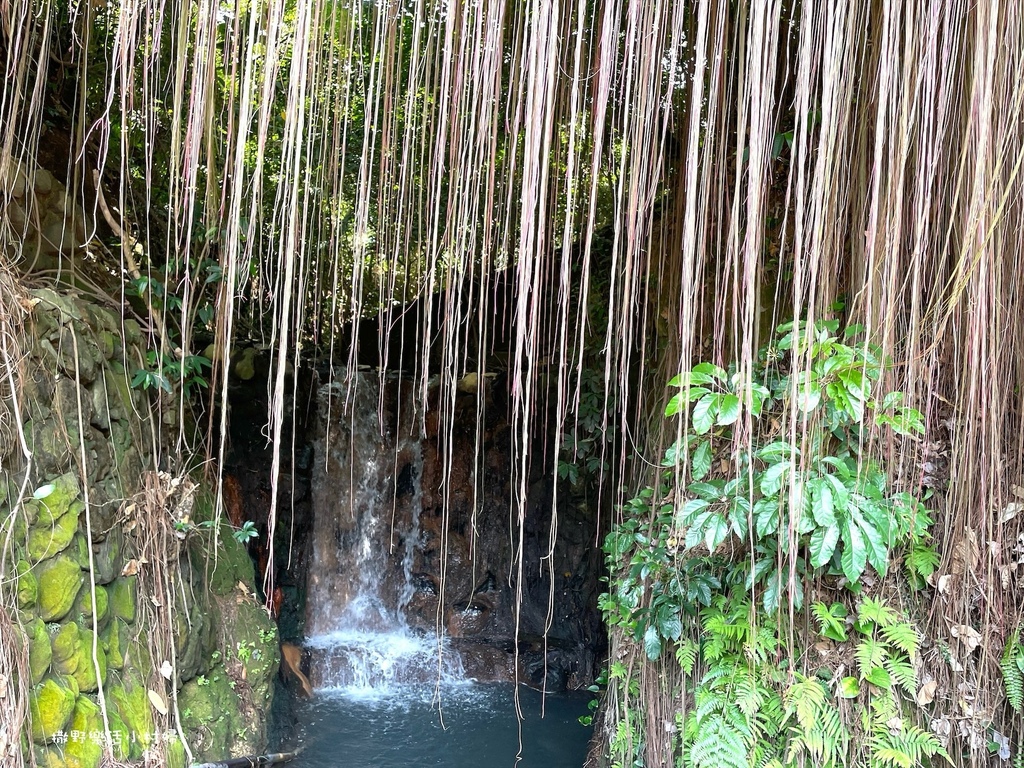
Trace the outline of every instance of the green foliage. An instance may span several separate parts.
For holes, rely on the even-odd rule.
[[[922,414],[903,405],[901,393],[875,394],[884,367],[878,349],[852,340],[860,329],[839,334],[836,322],[821,322],[812,328],[794,323],[780,327],[778,341],[760,351],[755,369],[746,375],[704,362],[669,382],[680,390],[669,401],[665,415],[683,418],[684,433],[665,453],[658,482],[623,505],[621,519],[603,542],[611,579],[599,602],[606,619],[653,661],[673,657],[685,676],[688,705],[677,721],[676,766],[837,766],[855,763],[850,754],[860,754],[866,766],[916,766],[946,755],[936,738],[903,717],[902,701],[914,702],[920,634],[901,614],[882,601],[862,595],[853,614],[843,601],[811,603],[810,616],[820,637],[845,647],[836,655],[854,663],[846,678],[799,674],[803,650],[791,646],[802,630],[788,625],[783,603],[802,606],[805,585],[824,577],[860,596],[868,571],[884,576],[900,554],[910,587],[922,588],[939,563],[928,533],[933,521],[921,501],[906,493],[894,493],[882,467],[866,451],[871,425],[908,436],[923,432]],[[631,746],[643,741],[641,719],[630,716],[627,729]],[[612,760],[635,765],[636,752],[614,751]],[[626,686],[627,668],[620,663],[610,676]],[[797,429],[779,427],[798,418]]]
[[[759,351],[757,366],[748,377],[705,362],[669,382],[681,390],[668,401],[666,416],[686,415],[687,432],[665,452],[659,487],[645,489],[622,507],[622,522],[609,533],[604,545],[609,568],[618,577],[600,602],[608,620],[642,643],[650,659],[659,658],[666,644],[679,640],[682,618],[710,605],[713,595],[739,582],[758,596],[769,614],[779,610],[785,594],[796,608],[802,607],[805,580],[823,575],[841,578],[852,592],[860,591],[862,575],[870,568],[884,577],[895,549],[907,549],[906,569],[913,586],[922,586],[937,565],[937,556],[927,543],[931,518],[922,504],[910,494],[890,492],[888,478],[877,462],[863,453],[867,419],[905,435],[922,431],[921,413],[902,405],[902,394],[892,392],[877,400],[871,391],[883,372],[880,352],[869,344],[852,342],[860,329],[848,329],[840,338],[836,321],[824,321],[812,327],[793,322],[779,327],[779,341]],[[730,461],[714,461],[714,444],[733,445],[739,423],[750,424],[750,441],[738,441]],[[795,413],[801,422],[799,437],[777,426]],[[749,554],[739,562],[724,555],[727,541]],[[839,622],[833,620],[826,636],[838,641],[845,639]],[[678,471],[686,484],[683,494],[673,494]]]
[[[1024,645],[1020,638],[1020,630],[1016,630],[1007,641],[1000,662],[1000,667],[1002,674],[1007,700],[1013,710],[1018,713],[1024,713]]]
[[[180,382],[187,399],[195,390],[208,387],[208,383],[204,375],[204,369],[211,368],[211,361],[205,357],[197,355],[185,355],[180,360],[170,355],[159,356],[154,350],[148,350],[146,357],[147,367],[136,369],[131,382],[132,387],[145,389],[162,390],[168,394],[173,394],[173,384]]]
[[[241,544],[246,544],[252,539],[258,537],[258,531],[255,525],[252,521],[245,521],[241,527],[232,531],[232,537]]]

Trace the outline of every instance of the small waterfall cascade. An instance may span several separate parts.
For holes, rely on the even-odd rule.
[[[317,689],[371,698],[388,696],[411,686],[464,681],[465,677],[458,657],[442,635],[410,629],[404,612],[415,593],[413,568],[420,534],[422,447],[413,430],[412,403],[399,396],[401,415],[381,410],[381,389],[375,376],[359,374],[355,378],[347,409],[343,405],[346,393],[343,384],[330,384],[320,391],[321,432],[316,445],[316,467],[313,478],[314,531],[307,597],[307,648],[312,652],[312,682]]]

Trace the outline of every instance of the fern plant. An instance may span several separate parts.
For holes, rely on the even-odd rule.
[[[953,763],[935,735],[905,721],[895,697],[890,693],[886,692],[872,697],[866,714],[869,756],[867,762],[868,768],[910,768],[924,764],[928,758],[941,757],[948,763]]]
[[[1007,641],[1000,662],[1000,666],[1007,700],[1011,708],[1018,713],[1024,713],[1024,645],[1021,641],[1020,630],[1015,630]]]

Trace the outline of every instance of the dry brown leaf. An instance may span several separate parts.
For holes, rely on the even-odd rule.
[[[1012,502],[1005,507],[1000,517],[1000,522],[1005,523],[1015,518],[1024,508],[1024,504],[1017,502]]]
[[[148,698],[153,707],[162,715],[167,715],[168,711],[167,705],[163,697],[159,693],[152,689],[148,689]]]
[[[980,556],[980,550],[976,535],[973,530],[968,529],[961,540],[955,545],[953,553],[953,573],[959,575],[976,569]]]
[[[966,648],[968,653],[972,652],[981,644],[982,636],[979,632],[969,625],[960,624],[951,627],[951,632],[952,636],[957,638]]]
[[[138,573],[140,564],[138,560],[134,559],[130,559],[124,566],[121,573],[122,576],[132,576]]]
[[[933,702],[937,688],[937,681],[932,680],[923,684],[917,692],[917,702],[919,706],[924,706]]]
[[[952,578],[952,574],[946,574],[939,577],[937,581],[937,590],[940,594],[944,594],[948,592],[951,585]]]

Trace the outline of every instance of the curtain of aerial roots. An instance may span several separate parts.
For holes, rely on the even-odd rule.
[[[956,674],[940,663],[932,670],[956,701],[939,703],[936,714],[959,717],[950,737],[972,764],[986,762],[986,728],[1019,736],[1020,726],[1006,717],[996,665],[1003,637],[1021,622],[1021,596],[1013,568],[1021,530],[1019,517],[1021,436],[1020,289],[1022,124],[1024,28],[1017,4],[909,3],[882,6],[843,2],[797,6],[697,4],[688,12],[684,37],[693,52],[676,103],[676,136],[686,138],[674,173],[665,181],[675,190],[672,221],[655,221],[661,275],[678,268],[679,367],[694,363],[702,340],[716,363],[736,361],[741,372],[749,370],[756,345],[775,323],[791,317],[824,318],[836,298],[846,298],[848,320],[864,324],[894,362],[886,385],[902,390],[928,417],[926,440],[881,446],[896,477],[910,490],[921,490],[922,477],[947,463],[951,485],[936,498],[945,580],[927,622],[927,635],[951,645],[955,625],[982,626],[983,652]],[[609,729],[638,704],[644,713],[647,765],[673,765],[672,734],[665,726],[686,702],[676,697],[678,669],[647,667],[638,701],[614,702]],[[793,279],[783,282],[765,263],[764,220],[783,202],[784,223],[773,236]],[[793,130],[792,157],[779,180],[769,154],[776,131]],[[799,446],[805,426],[795,412],[783,426]],[[638,660],[644,652],[613,640],[613,652]],[[662,27],[671,47],[675,27]],[[749,430],[739,430],[737,442],[749,439]]]
[[[72,5],[76,44],[89,45],[91,29],[104,29],[103,62],[81,58],[80,75],[105,74],[107,117],[80,114],[81,136],[104,147],[117,120],[121,152],[98,151],[102,185],[118,189],[116,210],[136,212],[139,247],[167,266],[189,317],[205,276],[189,265],[209,256],[222,266],[217,307],[218,362],[213,384],[223,402],[239,306],[273,349],[267,434],[280,452],[290,368],[307,349],[326,349],[337,378],[353,383],[359,323],[374,315],[381,330],[405,321],[416,325],[416,348],[392,348],[410,336],[380,334],[381,359],[401,357],[416,374],[421,425],[428,407],[437,410],[446,463],[454,460],[443,436],[454,427],[457,384],[470,372],[485,380],[487,353],[504,342],[515,432],[513,582],[522,585],[522,524],[531,462],[556,470],[558,451],[535,452],[536,437],[574,431],[586,350],[596,350],[604,386],[613,489],[684,427],[659,427],[665,379],[701,358],[750,371],[755,350],[775,324],[793,317],[822,318],[838,297],[896,362],[887,376],[928,417],[926,440],[884,446],[901,481],[913,490],[925,461],[948,463],[952,483],[937,501],[945,572],[954,580],[929,617],[932,636],[947,639],[951,625],[982,621],[986,641],[980,659],[949,682],[980,693],[958,738],[970,743],[975,725],[996,714],[993,640],[1020,619],[1020,587],[1007,569],[1023,516],[1006,514],[1020,475],[1022,371],[1020,286],[1024,32],[1017,2],[800,3],[627,0],[329,3],[314,2],[138,3]],[[0,125],[38,136],[38,94],[45,80],[49,3],[3,3],[6,79],[0,102]],[[646,712],[647,765],[670,765],[671,678],[651,665],[636,702],[612,702],[610,723],[632,704]],[[155,135],[169,137],[170,222],[150,230],[165,214],[125,195],[129,163],[155,174]],[[587,316],[590,292],[600,286],[608,314],[599,325]],[[593,252],[595,227],[611,224],[610,254]],[[781,163],[772,151],[779,131],[792,131],[792,149]],[[35,151],[4,129],[3,154]],[[781,426],[798,442],[806,426],[794,416]],[[212,426],[223,451],[227,411]],[[737,441],[750,440],[750,423],[737,430]],[[634,653],[613,637],[613,652]],[[125,267],[141,256],[125,248]]]

